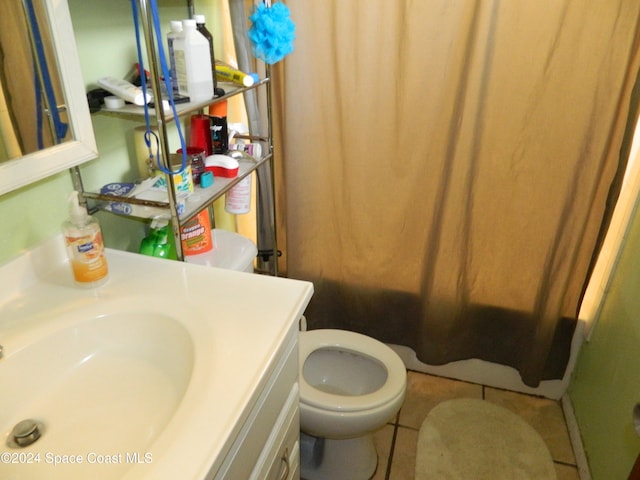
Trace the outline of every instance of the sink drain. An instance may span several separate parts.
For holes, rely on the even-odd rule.
[[[16,424],[13,428],[7,439],[7,445],[11,448],[24,448],[36,442],[41,436],[42,424],[32,419],[25,419]]]

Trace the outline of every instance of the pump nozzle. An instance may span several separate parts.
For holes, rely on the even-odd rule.
[[[150,229],[154,229],[154,230],[162,228],[167,226],[169,223],[170,218],[165,215],[158,215],[153,218],[153,219],[150,225]]]
[[[79,193],[76,191],[72,191],[69,195],[67,199],[69,203],[69,209],[70,219],[72,223],[77,224],[82,224],[86,223],[89,216],[87,212],[84,208],[80,206],[79,201]]]

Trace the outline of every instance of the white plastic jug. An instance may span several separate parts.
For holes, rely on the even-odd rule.
[[[191,101],[202,101],[212,99],[214,95],[214,90],[209,43],[207,39],[197,30],[195,20],[189,19],[183,21],[183,34],[173,40],[173,50],[179,94],[190,97]]]

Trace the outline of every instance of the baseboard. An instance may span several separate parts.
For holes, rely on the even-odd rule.
[[[565,419],[579,474],[581,480],[592,480],[589,467],[588,462],[582,441],[578,424],[569,396],[565,394],[562,396],[561,403]]]

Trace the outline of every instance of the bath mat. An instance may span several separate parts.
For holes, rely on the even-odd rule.
[[[483,400],[475,399],[456,399],[440,403],[429,414],[420,428],[416,457],[415,480],[496,480],[500,479],[519,480],[536,480],[557,479],[552,458],[543,440],[535,430],[519,416],[504,408]]]

